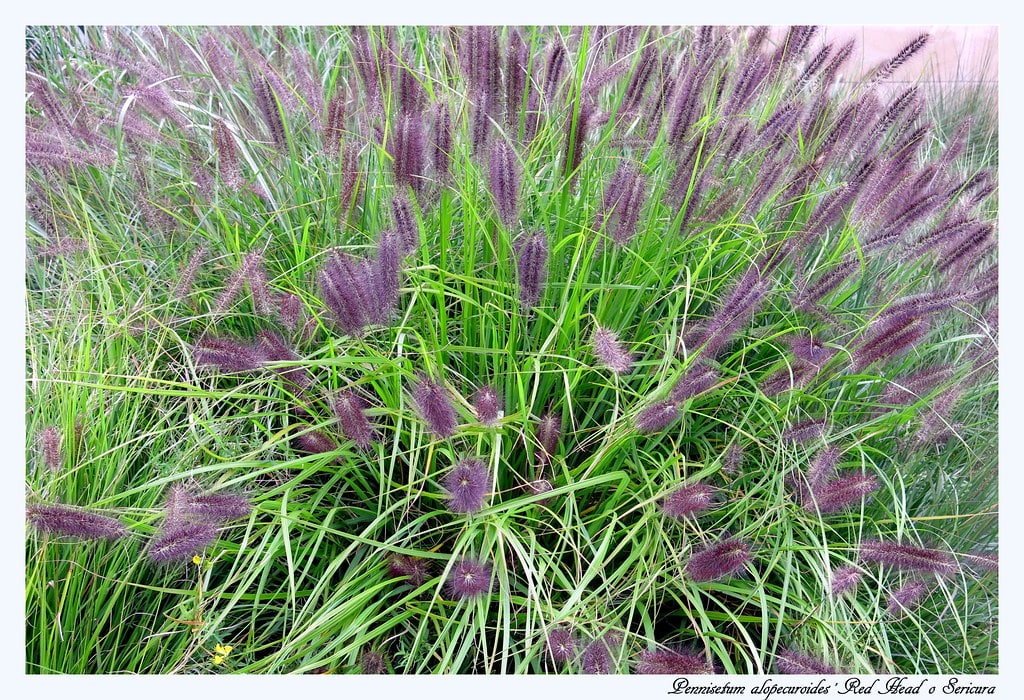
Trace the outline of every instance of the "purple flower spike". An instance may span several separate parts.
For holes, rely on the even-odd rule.
[[[813,492],[813,497],[809,497],[804,504],[804,509],[812,512],[816,509],[821,513],[834,513],[854,505],[878,489],[879,485],[875,476],[867,474],[855,474],[838,478],[820,487]]]
[[[480,423],[486,426],[492,426],[496,424],[502,412],[501,402],[495,390],[489,386],[484,386],[477,391],[473,401],[473,409]]]
[[[518,219],[518,198],[520,178],[517,168],[515,151],[506,140],[502,139],[495,143],[490,154],[489,173],[490,190],[495,202],[499,217],[506,228],[511,229]]]
[[[779,651],[776,660],[776,664],[779,672],[785,674],[834,675],[841,672],[825,663],[808,655],[787,649]]]
[[[421,376],[414,387],[413,397],[421,415],[426,422],[429,430],[437,436],[443,438],[448,437],[455,433],[457,425],[457,416],[447,393],[443,386],[430,380],[426,376]]]
[[[708,675],[714,672],[704,655],[690,652],[658,649],[659,650],[646,650],[640,653],[634,668],[636,674],[661,675]]]
[[[696,582],[708,582],[724,578],[742,570],[751,559],[750,545],[738,539],[727,539],[708,546],[693,554],[685,566],[686,573]]]
[[[838,597],[848,591],[852,590],[859,584],[863,574],[861,570],[856,567],[851,565],[847,565],[836,569],[833,573],[831,581],[831,593],[834,597]]]
[[[445,480],[444,484],[450,495],[448,507],[452,512],[470,514],[475,513],[482,509],[491,485],[491,475],[485,463],[478,459],[467,459],[458,463],[448,475]]]
[[[38,441],[42,456],[42,462],[51,472],[55,472],[59,471],[63,460],[61,450],[61,439],[58,429],[54,426],[47,426],[41,430],[38,437]]]
[[[686,373],[676,384],[671,391],[670,396],[673,401],[680,403],[692,397],[702,393],[713,387],[720,378],[720,374],[717,369],[701,361],[689,369]]]
[[[809,466],[807,470],[807,481],[811,489],[815,490],[823,486],[832,480],[834,476],[835,468],[841,454],[839,448],[835,446],[830,446],[820,451]]]
[[[467,600],[477,598],[489,594],[491,585],[492,567],[490,563],[465,558],[456,562],[453,566],[446,581],[446,585],[449,595],[455,599]]]
[[[568,627],[560,626],[551,630],[547,636],[547,649],[548,653],[554,662],[559,666],[564,666],[568,663],[573,660],[576,652],[576,642],[571,630]]]
[[[582,651],[581,658],[583,673],[588,674],[609,674],[613,672],[613,665],[610,651],[607,645],[603,639],[599,639],[592,642]]]
[[[28,520],[36,529],[44,532],[83,539],[117,539],[126,535],[126,528],[120,521],[89,511],[58,504],[37,504],[28,507],[26,512]]]
[[[395,554],[388,561],[389,573],[394,576],[407,579],[410,584],[415,587],[419,587],[429,578],[430,570],[429,561],[425,559],[401,554]]]
[[[952,556],[944,552],[879,540],[863,541],[860,547],[860,557],[865,562],[891,565],[898,569],[934,573],[943,575],[952,573],[956,568],[956,564]]]
[[[526,309],[536,306],[542,294],[547,275],[548,247],[546,236],[543,231],[538,231],[527,236],[518,247],[517,271],[518,270],[521,303]]]
[[[147,548],[147,554],[150,560],[155,563],[163,563],[188,559],[200,552],[212,543],[217,538],[217,528],[215,524],[207,522],[186,522],[175,525],[160,532],[149,544]]]
[[[231,340],[207,337],[198,341],[193,351],[193,357],[196,364],[214,366],[228,373],[239,373],[257,370],[261,365],[264,359],[259,352],[250,347]]]
[[[782,433],[782,439],[788,442],[799,444],[805,444],[822,436],[827,425],[826,419],[810,419],[795,424]]]
[[[549,463],[557,450],[561,434],[561,417],[549,411],[541,416],[536,428],[536,436],[541,448],[539,456],[539,461],[543,464]]]
[[[593,345],[594,353],[601,365],[616,374],[622,375],[630,371],[632,364],[633,357],[625,348],[615,332],[598,326],[595,330],[593,338]]]
[[[898,589],[891,592],[888,601],[887,611],[890,615],[897,616],[902,614],[913,608],[928,592],[928,585],[924,580],[915,578],[911,580]]]
[[[643,433],[653,433],[661,431],[673,423],[679,415],[678,405],[673,401],[662,401],[646,408],[637,416],[635,423],[637,430]]]
[[[366,406],[362,399],[351,390],[346,390],[339,393],[334,404],[335,413],[340,423],[341,431],[345,438],[353,441],[359,448],[364,450],[368,449],[375,438],[375,433],[365,414]]]
[[[661,507],[662,512],[668,517],[679,519],[705,511],[710,508],[715,492],[713,488],[705,484],[695,483],[678,489],[665,498]]]
[[[294,446],[297,451],[309,454],[318,454],[332,452],[338,450],[338,446],[332,439],[322,432],[315,431],[296,435],[293,439]]]
[[[264,362],[294,362],[299,359],[296,353],[276,334],[267,330],[263,330],[258,335],[258,342],[256,350],[262,357]],[[306,369],[302,367],[271,367],[273,371],[280,374],[282,378],[303,389],[308,388],[312,380]]]
[[[252,505],[249,499],[241,494],[231,493],[204,493],[196,494],[183,491],[177,495],[174,507],[176,514],[190,516],[200,521],[212,523],[222,523],[241,518],[247,517],[252,511]]]

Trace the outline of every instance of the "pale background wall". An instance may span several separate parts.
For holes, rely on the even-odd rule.
[[[833,25],[820,27],[812,46],[820,46],[822,41],[830,41],[837,48],[851,38],[857,39],[853,56],[846,62],[847,77],[853,78],[890,59],[912,40],[922,33],[931,34],[928,43],[893,75],[889,82],[897,83],[975,81],[983,81],[995,84],[998,78],[998,27],[990,25],[869,25],[852,26]],[[773,33],[777,36],[784,36],[787,27],[776,27]]]

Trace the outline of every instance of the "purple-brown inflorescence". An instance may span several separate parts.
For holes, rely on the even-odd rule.
[[[365,328],[372,323],[380,322],[387,317],[389,310],[386,305],[389,300],[381,298],[381,286],[378,273],[372,261],[333,251],[318,274],[321,296],[333,314],[335,322],[342,331],[355,337],[361,336]]]
[[[602,204],[594,227],[599,230],[603,225],[617,247],[625,246],[635,236],[641,210],[646,192],[647,181],[633,163],[626,161],[618,166],[608,183]]]
[[[592,340],[594,353],[601,365],[616,374],[622,375],[630,371],[633,359],[631,353],[625,348],[615,332],[597,325]]]
[[[463,558],[454,563],[446,580],[446,588],[450,596],[455,599],[466,600],[482,597],[490,592],[491,585],[492,567],[490,563],[468,558]]]
[[[805,444],[822,437],[827,426],[827,421],[823,418],[805,420],[794,424],[782,433],[782,439],[787,442],[798,444]]]
[[[61,439],[58,429],[54,426],[47,426],[40,431],[37,439],[42,459],[42,463],[52,472],[56,472],[60,470],[62,462]]]
[[[322,454],[337,451],[338,447],[334,440],[322,432],[316,431],[309,431],[295,435],[292,441],[295,449],[300,452],[307,454]]]
[[[876,477],[869,474],[853,474],[836,478],[818,487],[806,498],[803,505],[805,509],[812,512],[816,510],[822,514],[838,512],[860,502],[865,497],[876,491],[880,487]]]
[[[494,199],[499,218],[507,229],[511,229],[516,223],[518,219],[518,204],[520,176],[517,168],[515,151],[507,140],[500,138],[491,148],[489,163],[489,177],[490,191]]]
[[[520,300],[524,308],[531,308],[537,305],[541,297],[547,276],[548,250],[547,238],[543,231],[537,231],[526,236],[518,245],[517,267],[519,283],[519,292]]]
[[[296,353],[274,332],[267,330],[261,330],[257,336],[257,344],[255,350],[261,357],[263,362],[275,363],[280,362],[295,362],[299,359]],[[270,368],[283,378],[298,387],[304,389],[310,386],[312,378],[304,367],[286,367],[274,366]]]
[[[890,593],[887,603],[887,612],[893,616],[898,616],[910,610],[928,593],[929,587],[925,580],[918,578],[912,578],[899,588]]]
[[[837,597],[853,589],[860,583],[863,573],[860,569],[852,565],[846,565],[835,570],[832,575],[830,586],[832,596]]]
[[[662,513],[671,518],[679,519],[700,513],[709,509],[714,499],[715,491],[712,487],[701,483],[693,483],[676,490],[663,499],[661,506]]]
[[[416,114],[406,114],[399,117],[387,145],[387,150],[393,160],[393,170],[396,183],[402,186],[409,187],[418,192],[424,184],[424,167],[426,155],[426,138],[421,117]]]
[[[548,631],[546,647],[548,654],[557,666],[564,666],[574,659],[576,652],[576,641],[571,629],[566,626],[558,626]]]
[[[676,402],[668,400],[655,403],[642,411],[635,419],[635,426],[639,432],[648,434],[660,431],[672,424],[679,416],[679,408]]]
[[[258,351],[251,347],[232,340],[222,338],[204,337],[197,342],[193,350],[193,358],[197,365],[209,365],[217,367],[226,373],[239,373],[257,370],[262,364],[264,358]]]
[[[491,475],[486,464],[481,460],[472,458],[463,460],[456,464],[444,481],[445,487],[449,494],[448,508],[451,512],[470,514],[475,513],[482,509],[491,485]]]
[[[540,447],[538,459],[541,464],[548,464],[556,453],[561,435],[561,418],[558,414],[548,411],[541,416],[536,426],[536,437]]]
[[[956,563],[952,556],[945,552],[880,540],[869,540],[861,543],[860,550],[860,559],[865,562],[890,565],[898,569],[932,573],[943,575],[952,573],[956,568]]]
[[[674,402],[681,403],[712,388],[719,381],[720,373],[716,368],[704,362],[697,362],[679,380],[671,390],[670,397]]]
[[[707,582],[721,579],[734,574],[743,569],[751,559],[750,544],[735,538],[730,538],[711,544],[692,554],[685,567],[685,572],[696,582]]]
[[[779,673],[793,675],[803,674],[816,675],[834,675],[840,673],[840,671],[820,660],[803,653],[787,649],[779,651],[776,658],[776,666]]]
[[[415,384],[413,391],[413,398],[421,416],[425,421],[429,430],[438,437],[446,438],[455,433],[457,426],[457,415],[447,392],[442,385],[431,380],[427,376],[420,375]]]
[[[388,570],[392,576],[405,579],[414,587],[418,587],[429,579],[430,569],[429,560],[402,554],[395,554],[388,559]]]
[[[679,676],[684,675],[707,675],[715,672],[703,654],[667,649],[653,649],[640,652],[633,670],[638,674],[656,675],[654,674]]]
[[[173,524],[159,532],[149,543],[146,549],[148,558],[155,563],[164,563],[189,559],[213,543],[217,536],[217,528],[214,523],[201,521],[187,521]]]
[[[344,390],[339,393],[334,402],[334,410],[344,437],[352,441],[362,450],[368,449],[375,438],[374,430],[365,413],[367,407],[364,401],[352,390]]]
[[[202,522],[218,524],[249,516],[252,510],[252,505],[248,497],[238,493],[226,492],[196,492],[177,484],[169,490],[165,502],[165,530],[189,522]]]
[[[481,424],[488,426],[494,426],[502,415],[502,408],[501,401],[495,389],[490,386],[483,386],[475,393],[472,403],[474,412]]]
[[[26,512],[27,518],[33,527],[43,532],[82,539],[104,539],[113,540],[125,536],[127,532],[124,524],[117,520],[91,511],[59,504],[45,504],[39,503],[27,507]]]

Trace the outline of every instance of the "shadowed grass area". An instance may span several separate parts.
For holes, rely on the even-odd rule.
[[[623,673],[654,668],[650,651],[681,649],[663,672],[750,673],[781,673],[803,657],[841,673],[994,673],[997,669],[997,336],[995,107],[982,93],[879,95],[870,79],[834,90],[844,65],[842,46],[820,51],[813,28],[795,27],[777,44],[759,28],[531,27],[30,28],[28,33],[26,337],[27,673]],[[125,536],[92,542],[38,507],[60,503],[122,522]],[[879,540],[901,553],[882,565],[861,556],[861,543]],[[833,594],[833,573],[852,565],[861,577],[852,591]],[[615,334],[616,362],[594,339],[599,328]],[[910,547],[950,566],[915,569]],[[462,485],[452,471],[467,460],[480,460]],[[680,507],[693,483],[710,499]],[[897,72],[913,45],[874,73]],[[498,406],[479,399],[490,386]]]

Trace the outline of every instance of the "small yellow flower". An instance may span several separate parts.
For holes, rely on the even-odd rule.
[[[224,657],[220,655],[214,655],[212,660],[213,664],[218,665],[222,664],[224,661]]]
[[[203,558],[198,555],[194,555],[192,559],[192,562],[197,565],[198,565],[202,563],[202,559]]]
[[[220,655],[226,657],[230,653],[234,646],[218,644],[215,645],[215,654]]]

